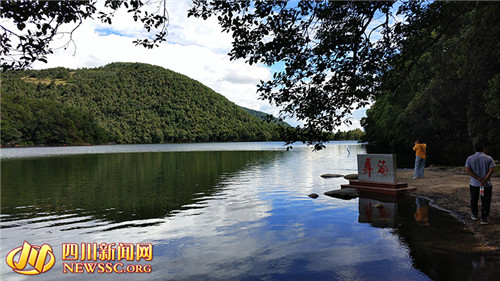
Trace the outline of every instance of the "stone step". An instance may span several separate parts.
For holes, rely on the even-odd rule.
[[[412,191],[417,189],[414,187],[406,187],[394,188],[380,187],[361,185],[354,185],[350,184],[348,185],[341,185],[341,189],[348,188],[354,188],[360,191],[364,192],[375,193],[391,195],[398,195],[407,192]]]
[[[358,180],[349,180],[349,185],[359,186],[370,187],[382,188],[391,189],[396,189],[407,188],[409,184],[405,183],[392,183],[374,182]]]

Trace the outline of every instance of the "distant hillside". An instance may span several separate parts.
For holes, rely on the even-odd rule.
[[[291,125],[269,114],[264,112],[251,109],[244,107],[240,107],[252,115],[256,117],[261,120],[266,121],[287,127],[292,127]]]
[[[6,72],[2,73],[1,120],[1,145],[28,144],[35,145],[125,143],[203,142],[222,141],[255,141],[276,140],[280,138],[281,125],[264,122],[199,82],[177,73],[157,66],[135,63],[113,63],[100,68],[71,70],[60,68]]]

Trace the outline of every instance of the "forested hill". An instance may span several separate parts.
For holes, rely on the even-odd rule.
[[[267,113],[251,109],[244,107],[240,107],[252,115],[256,117],[261,120],[267,121],[284,126],[285,127],[292,127],[291,125]]]
[[[157,66],[135,63],[113,63],[100,68],[71,70],[64,68],[57,68],[42,70],[10,71],[2,73],[1,122],[1,145],[36,145],[126,143],[201,142],[224,141],[262,141],[279,139],[281,125],[264,122],[212,90],[198,82],[185,76]]]

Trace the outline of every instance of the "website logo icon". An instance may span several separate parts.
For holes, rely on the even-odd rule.
[[[13,270],[15,272],[26,275],[35,275],[46,272],[52,268],[55,262],[55,257],[51,246],[47,244],[43,244],[42,246],[38,246],[32,245],[25,241],[23,246],[16,248],[9,252],[6,258],[6,262]]]

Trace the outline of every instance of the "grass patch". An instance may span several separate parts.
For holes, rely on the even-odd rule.
[[[42,78],[26,77],[28,76],[20,78],[24,81],[28,83],[38,84],[42,83],[40,84],[50,85],[53,81],[55,85],[65,85],[68,83],[64,80],[60,79]]]

